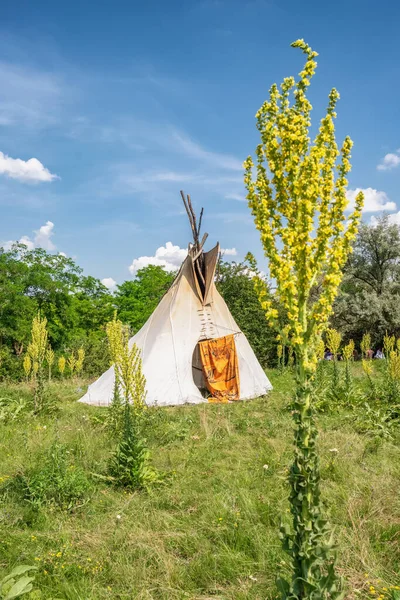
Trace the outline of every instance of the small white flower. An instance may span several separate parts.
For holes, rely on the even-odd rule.
[[[257,578],[252,575],[250,575],[249,578],[251,580],[254,582],[257,582]]]
[[[121,519],[121,515],[119,513],[116,517],[117,520],[120,520]]]
[[[269,465],[268,464],[264,464],[263,467],[264,470],[268,470],[269,469]]]
[[[47,429],[47,426],[45,425],[44,424],[43,429]]]
[[[338,449],[337,448],[333,448],[329,450],[331,453],[338,453]]]

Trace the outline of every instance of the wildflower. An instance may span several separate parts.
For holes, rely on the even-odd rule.
[[[321,536],[317,538],[310,524],[322,514],[319,486],[318,456],[315,450],[316,428],[313,421],[313,404],[309,389],[318,363],[318,340],[326,327],[341,280],[343,268],[351,251],[351,245],[356,236],[363,203],[363,193],[357,195],[353,212],[350,216],[345,215],[348,202],[346,197],[352,142],[347,136],[340,151],[335,140],[335,108],[339,95],[336,89],[331,89],[327,112],[321,121],[319,132],[311,143],[310,136],[312,106],[305,93],[317,66],[315,53],[302,39],[292,44],[308,57],[297,82],[293,77],[284,79],[280,87],[274,83],[267,99],[256,114],[257,124],[261,139],[256,149],[256,165],[250,156],[244,163],[248,203],[261,237],[264,253],[268,260],[270,279],[276,281],[274,298],[281,308],[278,314],[262,279],[255,277],[254,282],[261,305],[270,323],[282,335],[282,343],[292,347],[298,363],[297,391],[294,401],[295,437],[295,462],[290,476],[293,529],[285,539],[285,546],[291,556],[293,583],[298,597],[310,596],[309,590],[313,585],[316,597],[324,594],[316,582],[321,582],[320,572],[329,569],[332,573],[332,586],[335,579],[331,556],[326,550]],[[340,334],[330,329],[328,345],[335,356],[340,348]],[[286,324],[282,328],[281,315]],[[294,93],[293,105],[289,100]],[[324,534],[330,529],[326,524]]]
[[[264,464],[263,467],[264,470],[268,470],[269,469],[269,465],[268,464]]]
[[[116,519],[117,521],[121,520],[121,515],[119,514],[117,514]]]

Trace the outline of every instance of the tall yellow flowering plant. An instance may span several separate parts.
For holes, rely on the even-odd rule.
[[[286,325],[279,334],[294,350],[296,357],[297,387],[294,403],[295,437],[295,454],[289,477],[291,489],[290,498],[293,526],[283,531],[284,545],[292,559],[292,581],[279,580],[283,597],[294,599],[338,598],[340,585],[334,573],[334,555],[328,542],[329,528],[322,516],[319,485],[319,466],[316,444],[317,433],[313,417],[312,384],[318,358],[318,340],[327,323],[342,275],[342,271],[357,232],[363,203],[362,192],[357,195],[353,212],[346,220],[345,214],[348,204],[346,192],[352,141],[346,136],[340,151],[336,143],[334,121],[336,117],[335,108],[339,95],[335,88],[330,93],[326,115],[322,119],[314,141],[310,140],[311,112],[312,108],[306,93],[316,69],[316,53],[301,39],[291,45],[306,54],[306,61],[297,81],[292,77],[285,78],[279,88],[275,83],[271,88],[269,96],[255,116],[261,140],[256,149],[256,166],[250,156],[245,162],[245,182],[248,200],[269,266],[270,276],[276,281],[276,297],[286,315]],[[255,283],[259,293],[260,301],[271,324],[279,330],[278,313],[260,280],[256,278]]]
[[[46,352],[48,335],[47,328],[47,319],[41,317],[39,312],[32,322],[31,337],[31,341],[28,346],[27,350],[32,363],[32,369],[34,376],[35,385],[34,394],[34,411],[38,412],[43,409],[44,397],[44,363]]]
[[[126,328],[114,314],[114,319],[107,324],[106,328],[111,358],[114,366],[115,380],[114,398],[112,404],[114,404],[120,387],[123,398],[123,421],[121,425],[122,429],[117,431],[119,438],[118,446],[110,461],[109,470],[116,484],[132,488],[141,488],[146,487],[157,480],[158,475],[149,462],[150,454],[143,437],[143,412],[145,407],[146,389],[146,382],[142,369],[142,362],[140,350],[135,344],[130,345]]]

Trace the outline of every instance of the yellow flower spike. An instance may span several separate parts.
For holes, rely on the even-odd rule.
[[[145,408],[145,400],[146,396],[145,383],[145,378],[142,371],[142,364],[140,351],[136,345],[129,347],[129,333],[126,327],[117,319],[115,313],[113,321],[106,324],[106,331],[108,340],[112,363],[114,367],[116,382],[122,389],[125,397],[127,401],[132,402],[135,410],[139,412]]]
[[[318,360],[322,353],[320,339],[326,329],[345,265],[358,229],[363,201],[362,192],[357,195],[353,212],[347,217],[347,176],[351,168],[350,159],[352,141],[346,136],[340,149],[336,143],[334,122],[339,94],[334,88],[330,91],[327,110],[312,142],[310,133],[312,107],[307,97],[307,91],[317,66],[315,59],[318,54],[301,38],[291,45],[305,53],[306,60],[297,80],[286,77],[280,86],[272,85],[267,99],[255,115],[260,138],[255,160],[248,156],[244,164],[248,203],[268,262],[269,274],[276,284],[276,291],[273,298],[265,293],[265,286],[255,279],[255,288],[268,321],[281,335],[279,342],[293,349],[297,365],[297,387],[294,402],[296,461],[289,477],[291,488],[291,507],[295,539],[301,541],[293,545],[288,539],[293,567],[293,580],[299,588],[296,595],[307,597],[309,589],[319,578],[309,565],[326,560],[326,568],[331,565],[322,542],[314,547],[314,540],[310,540],[315,515],[322,512],[318,486],[313,483],[319,479],[318,464],[315,447],[316,431],[313,419],[311,387]],[[301,548],[314,548],[305,560]],[[299,494],[298,489],[311,489],[308,494]],[[337,354],[340,344],[340,338],[333,351]],[[274,306],[279,306],[282,311],[280,315]],[[350,354],[350,346],[345,353]]]
[[[61,375],[63,376],[65,369],[66,365],[66,361],[65,357],[60,357],[58,360],[58,368]]]
[[[364,333],[362,340],[360,345],[363,357],[367,358],[367,354],[371,347],[371,337],[369,333]]]

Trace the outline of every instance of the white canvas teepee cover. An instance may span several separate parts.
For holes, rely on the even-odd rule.
[[[244,334],[240,330],[233,318],[225,302],[215,287],[214,280],[215,267],[219,252],[219,244],[213,250],[203,254],[206,266],[205,291],[201,292],[194,268],[195,256],[192,247],[171,287],[140,331],[130,340],[130,344],[135,343],[141,351],[147,392],[146,403],[150,406],[181,405],[187,403],[200,403],[208,400],[201,395],[199,387],[205,387],[198,350],[198,342],[205,339],[222,337],[231,334],[236,334],[235,339],[239,370],[240,386],[240,399],[250,399],[266,394],[272,387]],[[112,366],[97,381],[90,385],[87,392],[80,401],[91,405],[108,406],[112,399],[114,386],[114,370]]]

